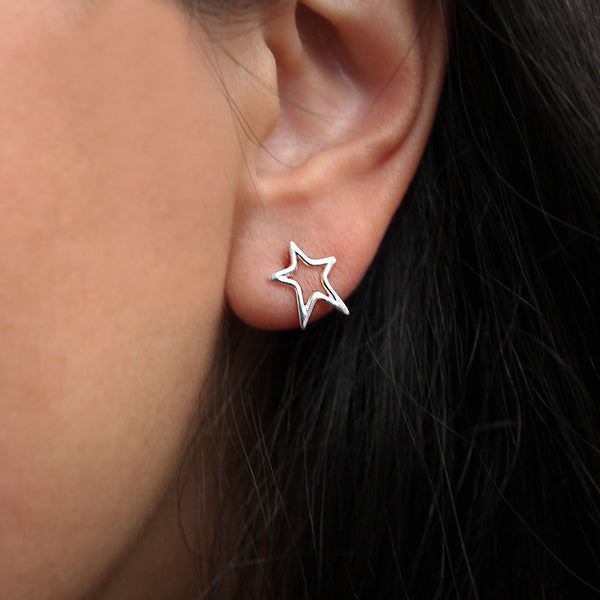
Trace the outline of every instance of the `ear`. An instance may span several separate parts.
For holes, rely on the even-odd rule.
[[[290,264],[288,249],[292,240],[313,260],[334,255],[337,260],[328,280],[343,300],[357,287],[375,254],[383,236],[416,171],[433,122],[446,68],[448,45],[448,25],[444,2],[437,0],[307,0],[264,24],[263,39],[272,52],[280,106],[279,120],[273,131],[247,154],[247,172],[240,179],[226,289],[227,300],[238,317],[254,327],[266,329],[293,328],[299,325],[295,290],[268,278]],[[316,303],[312,321],[332,309],[325,301]],[[273,88],[264,85],[264,101],[272,103]],[[305,303],[312,290],[306,289]]]

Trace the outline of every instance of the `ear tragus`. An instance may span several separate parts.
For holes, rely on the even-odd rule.
[[[333,25],[301,3],[296,9],[295,22],[302,50],[293,69],[278,68],[278,89],[281,105],[281,114],[278,126],[265,142],[266,151],[262,156],[262,162],[258,167],[261,172],[275,172],[288,170],[299,167],[314,155],[347,135],[347,129],[354,120],[361,107],[354,83],[348,72],[351,68],[351,63]]]

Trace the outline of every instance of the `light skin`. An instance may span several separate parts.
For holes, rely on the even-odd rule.
[[[442,81],[446,54],[445,21],[436,7],[419,43],[414,43],[419,17],[411,2],[374,2],[369,20],[364,19],[365,2],[308,1],[310,12],[295,20],[295,2],[282,3],[275,17],[257,12],[240,24],[206,23],[213,40],[171,0],[33,0],[0,2],[0,206],[0,576],[3,599],[164,598],[188,597],[196,582],[193,559],[188,555],[178,528],[175,480],[201,404],[201,388],[211,368],[226,303],[249,325],[273,330],[298,326],[292,292],[269,281],[267,276],[285,265],[288,242],[294,238],[310,256],[336,254],[338,262],[329,279],[345,299],[360,281],[417,166],[430,129]],[[343,115],[326,135],[285,99],[293,96],[300,104]],[[325,31],[327,24],[335,25],[338,53],[326,58],[309,32]],[[257,141],[282,154],[284,165],[273,161]],[[363,42],[373,47],[373,61],[364,60]],[[314,15],[318,16],[307,32],[300,30]],[[398,55],[408,57],[397,72]]]

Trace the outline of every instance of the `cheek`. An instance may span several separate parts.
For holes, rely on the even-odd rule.
[[[0,562],[3,566],[4,593],[25,597],[72,597],[101,575],[138,534],[163,495],[176,469],[214,348],[223,302],[223,289],[237,175],[242,159],[229,108],[179,14],[165,3],[152,3],[143,11],[112,6],[72,30],[57,16],[44,23],[44,13],[0,7],[0,22],[10,18],[24,29],[23,38],[39,42],[26,45],[8,39],[0,54],[0,124],[0,522]]]

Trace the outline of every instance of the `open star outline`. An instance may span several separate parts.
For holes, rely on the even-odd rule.
[[[268,279],[279,282],[293,287],[296,293],[299,319],[301,328],[305,329],[317,301],[321,300],[326,302],[345,315],[349,314],[348,308],[329,282],[328,276],[333,266],[336,262],[336,258],[332,256],[319,259],[311,259],[301,250],[295,242],[290,241],[289,249],[290,255],[290,266],[274,273]],[[321,274],[321,282],[327,294],[320,291],[314,291],[306,304],[303,297],[302,289],[299,283],[289,276],[293,274],[298,268],[298,257],[305,265],[313,267],[323,266],[324,268]]]

